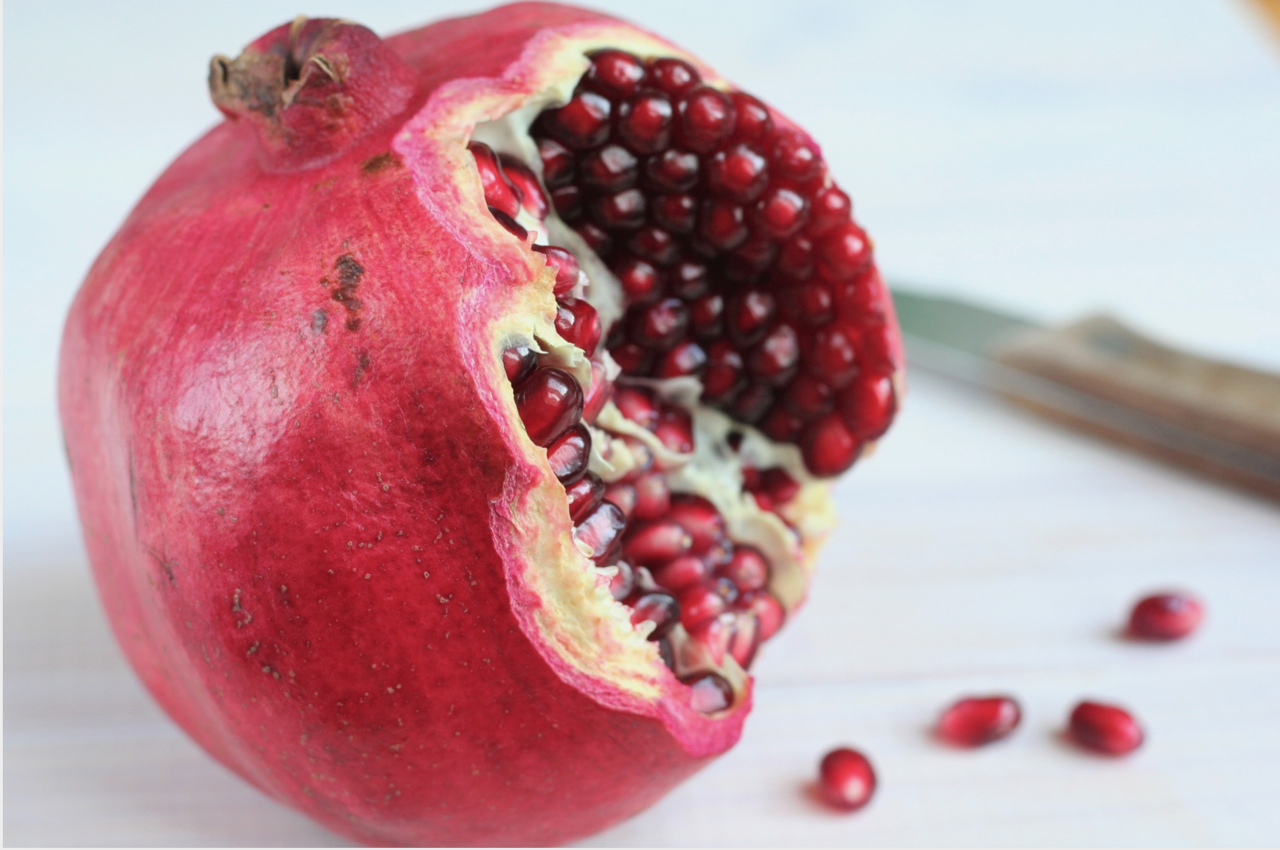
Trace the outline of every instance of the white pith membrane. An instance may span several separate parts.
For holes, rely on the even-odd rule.
[[[636,468],[637,458],[623,437],[645,444],[654,456],[654,469],[665,473],[671,493],[692,493],[709,501],[723,518],[732,544],[756,547],[770,563],[770,576],[766,589],[790,615],[804,599],[816,549],[835,524],[829,494],[832,481],[809,474],[797,445],[774,442],[757,429],[699,402],[702,384],[696,376],[667,379],[625,379],[625,384],[650,387],[661,400],[691,412],[695,451],[687,455],[670,451],[654,432],[626,418],[612,401],[607,402],[589,429],[593,441],[588,469],[609,484],[623,479]],[[584,551],[566,559],[561,542],[526,537],[535,574],[525,577],[539,595],[538,628],[570,667],[590,677],[605,680],[622,692],[649,701],[679,692],[655,642],[647,639],[654,626],[647,620],[632,626],[632,609],[610,595],[608,583],[617,568],[595,566]],[[541,179],[542,163],[530,128],[543,111],[567,103],[590,64],[588,53],[610,46],[643,58],[674,57],[691,63],[703,74],[703,83],[728,92],[730,87],[690,56],[634,30],[612,29],[595,38],[559,39],[540,48],[555,55],[537,57],[545,83],[517,102],[507,98],[505,115],[476,125],[470,138],[523,163]],[[527,243],[567,248],[577,259],[582,272],[570,296],[584,300],[596,309],[603,333],[594,358],[604,363],[609,381],[616,381],[620,371],[604,347],[610,328],[626,312],[621,284],[575,230],[561,220],[548,200],[549,216],[541,221],[523,207],[515,220],[531,234]],[[540,352],[538,367],[556,366],[572,374],[587,396],[591,389],[591,365],[584,352],[562,339],[548,315],[516,327],[506,322],[492,354],[500,365],[504,349],[525,344]],[[674,676],[685,678],[708,671],[722,676],[734,690],[734,701],[723,713],[737,709],[748,689],[748,675],[728,651],[718,663],[677,623],[667,635],[675,656]],[[744,469],[783,469],[799,486],[795,496],[767,511],[744,488]],[[537,282],[536,304],[553,304],[554,269],[546,268]],[[547,478],[559,489],[560,501],[538,495],[539,507],[568,515],[568,502],[547,463]],[[485,207],[477,169],[475,190]],[[530,456],[546,452],[529,444]],[[510,387],[511,410],[515,412],[514,387]],[[730,433],[739,441],[736,449],[730,447]]]

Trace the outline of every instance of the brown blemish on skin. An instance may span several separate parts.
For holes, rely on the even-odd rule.
[[[360,167],[362,174],[367,175],[373,175],[389,168],[398,167],[402,166],[402,162],[398,155],[392,151],[388,151],[372,157],[362,163]]]
[[[370,360],[367,352],[360,351],[358,355],[357,365],[352,383],[353,389],[357,386],[370,364]]]
[[[333,290],[331,296],[333,300],[342,304],[347,311],[348,318],[344,326],[350,331],[357,331],[363,323],[359,313],[364,304],[355,294],[365,270],[351,254],[344,254],[335,263],[334,268],[337,281],[337,288]],[[325,278],[321,283],[327,287],[333,286],[329,279]],[[316,320],[313,313],[313,330]],[[323,332],[323,324],[319,330]],[[327,316],[324,323],[327,325]]]

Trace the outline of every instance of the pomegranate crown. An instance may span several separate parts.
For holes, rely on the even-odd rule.
[[[406,108],[414,90],[416,73],[365,26],[338,19],[308,19],[301,16],[254,41],[235,60],[216,55],[210,62],[209,87],[213,103],[231,120],[247,120],[255,126],[268,168],[279,170],[312,167],[331,160],[361,138]]]

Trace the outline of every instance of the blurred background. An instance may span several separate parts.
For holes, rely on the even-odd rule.
[[[1140,461],[922,377],[880,455],[840,486],[843,504],[858,515],[833,540],[811,608],[761,665],[757,714],[740,749],[650,813],[601,839],[618,843],[965,843],[1280,843],[1274,759],[1280,755],[1280,648],[1273,610],[1280,597],[1280,522],[1273,506]],[[1096,2],[742,2],[718,4],[654,0],[592,4],[668,36],[812,131],[871,234],[888,280],[963,296],[1056,324],[1104,308],[1162,341],[1243,363],[1280,371],[1280,49],[1255,6],[1227,0]],[[8,843],[323,843],[335,840],[245,788],[187,743],[150,704],[122,665],[92,600],[55,410],[55,374],[61,322],[87,267],[150,183],[181,150],[218,120],[204,85],[209,56],[228,53],[299,13],[353,18],[385,34],[492,4],[353,0],[94,3],[20,0],[4,5],[4,308],[5,834]],[[1172,722],[1235,728],[1229,745],[1197,742],[1148,775],[1127,764],[1090,786],[1092,762],[1061,775],[1033,767],[1054,743],[1028,744],[1030,762],[935,761],[904,705],[925,725],[937,701],[967,688],[1018,682],[1047,708],[1036,733],[1045,738],[1073,693],[1089,684],[1143,680],[1102,636],[1131,594],[1155,581],[1217,582],[1217,638],[1207,634],[1183,669],[1159,662],[1148,705],[1168,703]],[[810,812],[790,788],[835,737],[883,738],[877,755],[891,778],[896,746],[900,796],[847,821]],[[1087,600],[1098,605],[1075,619],[1040,610],[998,620],[1010,607]],[[1216,693],[1219,707],[1177,714],[1188,676]],[[950,605],[976,613],[963,641],[937,626]],[[1067,635],[1099,644],[1081,654],[1059,649]],[[852,642],[858,662],[818,663]],[[836,605],[846,582],[858,609]],[[1248,718],[1230,714],[1231,702],[1250,703]]]

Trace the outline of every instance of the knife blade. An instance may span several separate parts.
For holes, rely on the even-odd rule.
[[[1090,316],[1060,327],[1046,327],[1025,317],[953,298],[895,286],[891,287],[910,366],[999,394],[1024,408],[1187,469],[1280,500],[1280,375],[1208,358],[1156,342],[1106,314]]]

